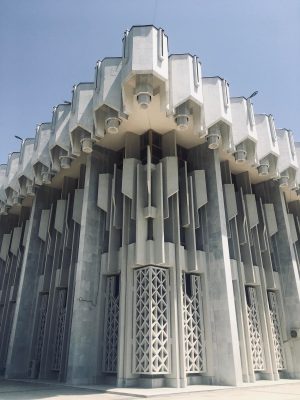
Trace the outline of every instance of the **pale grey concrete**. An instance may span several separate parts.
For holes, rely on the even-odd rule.
[[[97,207],[98,179],[99,173],[104,172],[108,172],[112,167],[113,155],[103,149],[98,156],[92,155],[88,157],[86,171],[80,236],[77,269],[75,281],[75,290],[70,345],[67,381],[73,384],[87,384],[96,383],[99,375],[99,347],[101,344],[101,330],[102,326],[99,321],[101,294],[100,285],[101,263],[101,256],[104,243],[105,217],[103,212]]]
[[[102,393],[97,390],[81,388],[77,388],[53,384],[47,384],[43,383],[18,381],[6,381],[0,380],[0,400],[14,400],[53,399],[85,399],[89,400],[92,399],[115,400],[124,398],[128,399],[128,396],[124,396],[115,394]]]
[[[298,267],[295,254],[287,211],[286,209],[284,196],[278,187],[272,187],[272,198],[274,205],[277,220],[278,230],[278,239],[277,243],[280,262],[279,276],[281,284],[285,314],[286,326],[289,348],[292,359],[293,366],[290,371],[290,376],[299,379],[300,375],[300,366],[299,362],[300,352],[300,341],[291,339],[291,329],[300,329],[300,281]]]
[[[0,364],[8,377],[35,377],[77,384],[96,384],[100,383],[149,387],[169,386],[184,387],[191,384],[219,384],[236,385],[262,378],[274,380],[284,377],[300,377],[300,340],[291,336],[300,331],[300,218],[285,204],[300,199],[300,176],[296,177],[298,165],[292,133],[285,129],[276,132],[273,119],[269,116],[255,118],[251,98],[237,97],[230,100],[227,81],[218,77],[202,79],[201,64],[195,55],[168,55],[168,39],[162,29],[149,25],[133,27],[124,33],[122,57],[97,62],[95,82],[82,84],[74,89],[72,101],[57,106],[51,123],[42,123],[37,129],[32,158],[24,142],[20,153],[11,153],[7,167],[0,167],[0,216],[5,229],[0,228]],[[11,235],[19,229],[18,220],[10,226],[11,214],[19,218],[26,207],[32,211],[24,248],[15,240],[10,244]],[[17,300],[8,275],[17,254],[24,255],[24,259]],[[8,313],[1,311],[9,300],[16,308],[10,341],[6,322]],[[263,182],[268,182],[268,195],[253,188]],[[220,164],[226,162],[226,179],[221,177]],[[63,212],[56,206],[57,198],[63,201]],[[24,175],[25,164],[30,168],[30,175]],[[255,129],[262,122],[263,129]],[[8,362],[6,357],[9,342]]]
[[[182,400],[196,400],[201,399],[224,400],[230,399],[257,400],[296,400],[300,398],[300,381],[288,381],[270,385],[267,381],[262,381],[254,385],[245,386],[240,388],[207,386],[191,386],[186,389],[173,389],[169,388],[159,389],[117,389],[103,386],[99,387],[81,388],[64,385],[55,384],[19,381],[10,381],[0,380],[0,400],[22,400],[45,399],[49,400],[53,399],[68,400],[117,400],[122,399],[127,400],[141,398],[154,398],[160,400],[167,400],[171,398]]]
[[[206,184],[206,188],[208,195],[208,201],[207,210],[209,223],[208,226],[208,240],[209,264],[208,273],[210,308],[213,349],[213,383],[218,384],[226,384],[237,385],[242,382],[242,372],[240,366],[240,354],[238,346],[238,335],[235,311],[230,260],[227,239],[226,224],[220,165],[218,153],[213,151],[208,151],[206,145],[202,145],[191,151],[190,158],[194,168],[204,168],[207,176]],[[222,363],[217,362],[216,357],[220,357],[221,353]]]
[[[273,202],[275,211],[278,229],[277,238],[278,253],[280,265],[279,268],[279,277],[281,284],[283,298],[285,325],[287,338],[286,345],[289,351],[289,355],[292,361],[290,368],[288,370],[289,376],[299,379],[300,375],[300,367],[299,363],[300,351],[300,342],[298,338],[296,340],[291,337],[291,329],[300,329],[300,281],[298,267],[291,232],[285,201],[284,195],[278,186],[271,183],[265,184],[268,200]]]
[[[42,188],[35,198],[30,219],[25,252],[23,262],[20,280],[20,286],[16,306],[16,317],[13,324],[12,329],[10,344],[8,351],[7,364],[5,375],[10,378],[19,377],[28,377],[30,352],[32,337],[35,302],[35,298],[39,277],[37,268],[39,255],[39,240],[38,235],[40,227],[40,222],[42,210],[49,207],[50,202],[55,200],[55,191],[48,188]]]

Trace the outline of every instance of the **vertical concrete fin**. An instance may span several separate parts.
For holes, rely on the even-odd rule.
[[[226,210],[227,220],[230,221],[237,216],[238,212],[237,207],[237,203],[236,198],[235,189],[233,184],[225,184],[223,185],[224,193],[224,197]]]
[[[50,215],[50,209],[45,209],[47,210],[42,210],[40,221],[38,236],[39,238],[45,242],[47,237],[48,227]]]
[[[151,155],[150,146],[147,146],[147,155],[146,174],[147,192],[147,206],[149,209],[152,205],[151,199],[152,183],[152,170]]]
[[[255,195],[253,194],[245,194],[244,196],[247,214],[247,217],[250,230],[251,229],[258,225],[259,222],[257,208]]]
[[[260,249],[262,252],[267,251],[268,246],[267,245],[267,237],[266,220],[263,206],[261,198],[259,198],[259,200],[257,203],[257,208],[259,216],[259,220],[258,231],[259,235]]]
[[[24,232],[23,236],[23,240],[22,243],[23,247],[25,247],[28,235],[29,226],[30,220],[26,220]]]
[[[113,226],[117,229],[121,229],[122,227],[123,215],[123,205],[122,190],[121,192],[122,186],[122,172],[117,167],[115,163],[113,182],[114,180],[113,186],[113,190],[112,197],[114,206],[113,219]]]
[[[122,188],[121,192],[131,200],[131,219],[136,219],[136,209],[137,187],[137,165],[141,163],[139,160],[132,158],[127,158],[123,160]]]
[[[153,196],[155,200],[156,214],[153,220],[154,245],[155,253],[154,255],[156,264],[161,264],[165,263],[165,257],[164,234],[164,213],[163,190],[163,164],[159,163],[156,167],[154,174]]]
[[[146,190],[146,173],[143,165],[139,164],[137,167],[137,181],[136,204],[136,250],[136,263],[142,266],[145,262],[146,248],[146,243],[148,231],[148,224],[147,220],[144,215],[144,208],[148,201]]]
[[[189,201],[190,213],[189,211],[190,217],[190,221],[189,225],[185,227],[186,245],[187,252],[188,258],[188,270],[197,270],[197,259],[196,244],[195,227],[194,210],[195,204],[194,206],[194,201],[193,190],[194,192],[193,184],[193,180],[192,176],[189,176],[188,179]]]
[[[98,191],[97,206],[101,209],[106,213],[106,230],[109,230],[111,211],[112,181],[113,177],[112,174],[111,174],[105,173],[107,174],[99,174],[98,187]]]
[[[20,227],[16,227],[15,229],[14,227],[13,234],[11,243],[11,247],[10,250],[14,256],[17,256],[18,254],[21,238],[22,232],[22,228]]]
[[[82,210],[83,203],[84,189],[75,189],[74,201],[72,218],[76,223],[81,224],[81,220]]]
[[[244,200],[242,187],[237,193],[237,203],[238,211],[237,220],[238,232],[240,246],[247,243],[246,226],[246,217]]]
[[[109,212],[111,197],[111,187],[112,175],[107,173],[103,174],[99,174],[98,186],[98,190],[97,205],[98,207],[107,213]]]
[[[292,214],[288,214],[289,226],[290,226],[291,236],[292,242],[295,243],[298,239],[296,227],[295,222],[294,215]]]
[[[166,157],[162,159],[163,173],[163,191],[164,213],[164,217],[169,219],[169,203],[168,199],[173,195],[178,192],[179,188],[178,171],[178,161],[177,157]]]
[[[195,170],[191,173],[192,181],[192,186],[193,190],[190,195],[193,195],[193,201],[194,207],[190,211],[194,213],[194,218],[195,228],[199,228],[200,226],[199,214],[198,212],[200,208],[207,204],[207,199],[206,180],[205,171],[203,170]]]
[[[266,220],[267,230],[270,237],[274,235],[274,234],[278,232],[278,228],[275,214],[274,205],[271,203],[267,204],[264,204],[264,208]]]
[[[67,204],[66,200],[57,200],[56,211],[54,225],[55,228],[58,232],[63,233],[63,229],[65,220],[66,202]]]
[[[189,194],[188,183],[187,168],[187,164],[188,163],[184,162],[184,166],[179,170],[179,191],[180,203],[181,215],[180,213],[181,219],[181,226],[183,227],[187,227],[190,223],[190,219]]]
[[[11,239],[11,234],[4,234],[3,237],[1,245],[0,256],[0,257],[3,261],[7,261],[6,260],[9,250]]]

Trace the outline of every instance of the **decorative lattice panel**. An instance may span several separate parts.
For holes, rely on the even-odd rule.
[[[269,309],[270,313],[271,324],[273,340],[276,360],[277,370],[281,370],[285,369],[285,360],[284,356],[283,343],[281,335],[280,322],[278,308],[276,293],[272,292],[268,292]]]
[[[57,315],[55,331],[54,342],[53,355],[52,370],[59,371],[61,366],[62,353],[63,347],[63,342],[65,323],[66,313],[66,309],[67,289],[58,289],[57,311]]]
[[[134,373],[145,374],[164,374],[169,373],[169,345],[168,341],[169,287],[169,274],[168,270],[162,268],[151,266],[144,267],[134,271],[135,283],[134,325],[134,356],[133,369]]]
[[[105,317],[104,340],[103,369],[104,372],[108,372],[113,373],[117,372],[118,346],[119,313],[119,299],[118,280],[118,276],[111,276],[107,278],[106,282],[105,305]]]
[[[246,287],[247,306],[250,341],[252,354],[253,368],[255,371],[259,371],[264,370],[265,366],[264,358],[263,341],[260,322],[259,312],[258,305],[255,288],[251,287]]]
[[[183,307],[184,327],[185,349],[185,367],[187,373],[199,373],[205,371],[205,349],[204,334],[203,313],[201,287],[201,279],[199,275],[191,275],[183,274],[182,284],[183,286]]]
[[[44,338],[45,328],[47,310],[48,300],[48,293],[47,295],[46,293],[41,295],[40,302],[39,315],[39,319],[37,331],[37,337],[35,349],[35,359],[37,363],[40,362]]]

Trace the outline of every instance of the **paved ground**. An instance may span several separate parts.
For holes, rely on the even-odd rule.
[[[300,381],[294,381],[288,380],[270,385],[270,382],[260,382],[254,385],[245,385],[239,388],[233,388],[202,386],[192,387],[177,390],[173,389],[127,389],[129,390],[120,389],[106,388],[102,386],[95,386],[92,388],[76,388],[63,385],[18,381],[12,381],[0,380],[0,400],[31,400],[35,399],[58,400],[125,400],[137,399],[143,397],[153,397],[153,400],[203,400],[201,399],[221,400],[300,400]]]

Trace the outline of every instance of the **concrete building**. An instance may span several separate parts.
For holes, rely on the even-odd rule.
[[[300,378],[300,289],[299,270],[300,232],[299,171],[297,158],[300,152],[289,129],[276,129],[273,116],[254,113],[251,97],[230,98],[228,82],[220,77],[202,77],[201,64],[196,56],[188,54],[168,55],[168,39],[163,30],[150,26],[134,26],[124,34],[122,56],[96,62],[94,82],[74,85],[72,101],[55,106],[51,122],[38,125],[35,139],[25,139],[20,153],[11,153],[7,165],[0,165],[0,364],[2,374],[9,378],[31,378],[64,381],[74,384],[110,383],[120,386],[161,386],[182,387],[193,384],[209,384],[236,385],[261,379]]]

